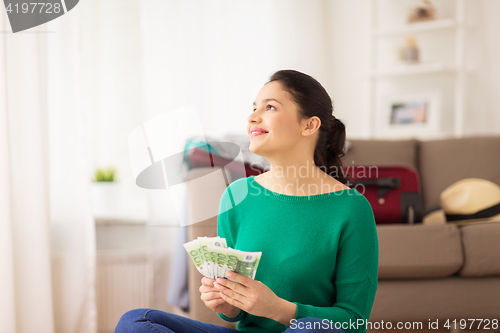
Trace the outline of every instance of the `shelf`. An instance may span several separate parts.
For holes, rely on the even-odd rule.
[[[367,100],[365,104],[366,116],[370,125],[367,137],[379,136],[383,134],[376,128],[377,120],[385,116],[386,109],[380,102],[383,98],[382,94],[402,94],[415,92],[424,86],[439,92],[444,99],[440,111],[451,119],[452,124],[440,124],[436,134],[450,134],[452,130],[455,136],[463,136],[465,108],[467,104],[465,90],[467,78],[472,70],[466,66],[467,32],[468,28],[475,28],[475,24],[469,23],[478,19],[477,14],[470,16],[473,11],[467,9],[472,5],[466,5],[466,0],[445,1],[436,12],[438,16],[448,12],[450,16],[434,20],[411,23],[404,22],[403,11],[405,5],[398,1],[367,1],[369,13],[366,35],[369,42],[366,66],[363,72],[358,72],[367,83]],[[414,64],[402,62],[395,56],[395,51],[402,51],[396,40],[417,34],[419,41],[419,51],[424,48],[431,50],[424,62]],[[396,19],[401,20],[397,24]]]
[[[455,66],[446,66],[442,64],[438,63],[430,63],[428,64],[416,64],[400,65],[393,68],[382,70],[373,71],[368,75],[372,78],[391,77],[413,75],[438,73],[453,72],[457,70]]]
[[[372,35],[376,37],[380,37],[410,33],[428,31],[443,29],[452,28],[456,27],[456,22],[451,19],[443,19],[439,20],[436,20],[424,22],[412,23],[400,26],[372,31]]]

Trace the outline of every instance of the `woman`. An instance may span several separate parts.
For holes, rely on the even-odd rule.
[[[226,189],[221,199],[218,220],[218,236],[226,238],[228,247],[251,252],[261,251],[262,255],[254,280],[230,271],[226,276],[237,282],[222,278],[215,280],[205,277],[201,279],[200,296],[205,305],[226,321],[237,322],[237,331],[217,325],[208,324],[156,310],[140,309],[130,311],[121,318],[115,332],[149,332],[149,328],[157,328],[159,332],[350,332],[364,332],[370,314],[378,284],[378,240],[373,212],[367,199],[354,188],[348,187],[349,179],[342,174],[342,156],[346,137],[344,124],[332,115],[333,109],[330,97],[320,83],[310,76],[294,70],[284,70],[274,73],[258,94],[248,120],[247,131],[250,137],[250,150],[254,153],[266,157],[271,165],[270,170],[260,175],[236,180]],[[234,198],[245,198],[235,204]]]

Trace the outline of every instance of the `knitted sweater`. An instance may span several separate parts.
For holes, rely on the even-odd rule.
[[[295,319],[313,317],[322,319],[322,325],[341,328],[347,333],[364,333],[378,286],[378,263],[379,253],[377,232],[372,208],[367,199],[354,188],[308,196],[290,196],[268,190],[251,177],[236,180],[225,190],[220,202],[218,221],[218,236],[226,238],[228,247],[251,252],[261,251],[262,255],[255,277],[273,291],[276,295],[297,305]],[[241,310],[237,318],[229,318],[220,313],[217,314],[226,321],[238,321],[237,330],[244,332],[282,332],[294,322],[286,326],[269,318],[256,316]]]

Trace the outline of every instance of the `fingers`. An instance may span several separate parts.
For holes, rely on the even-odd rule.
[[[210,292],[202,293],[200,297],[202,301],[206,302],[211,301],[217,299],[222,299],[219,291],[214,291]]]
[[[203,285],[199,287],[200,294],[201,293],[205,293],[213,291],[219,291],[219,289],[218,289],[214,286],[208,287],[210,286],[207,286]]]
[[[229,288],[223,288],[225,289],[220,289],[221,298],[223,295],[231,297],[233,299],[238,300],[241,302],[243,302],[246,297],[245,295],[238,293]]]
[[[239,283],[242,285],[247,286],[251,285],[251,284],[256,281],[246,276],[236,273],[232,271],[228,271],[227,273],[226,271],[226,276]]]
[[[213,279],[211,279],[207,277],[203,277],[201,280],[201,283],[204,285],[209,286],[213,286],[213,284],[215,280]]]
[[[219,290],[215,288],[213,284],[215,280],[205,277],[203,277],[201,281],[202,285],[198,288],[201,293],[205,293],[211,291],[217,291]]]
[[[230,288],[227,288],[229,287],[223,285],[216,282],[215,281],[214,286],[215,290],[219,291],[230,290]]]
[[[218,279],[214,286],[219,289],[221,298],[230,304],[237,307],[241,307],[244,303],[244,302],[247,297],[245,294],[247,288],[231,281],[225,279],[221,279],[225,285],[219,284]],[[241,291],[245,292],[242,295]]]
[[[204,301],[206,306],[210,309],[213,309],[222,304],[227,303],[221,298],[217,299],[215,299],[207,301]]]
[[[247,293],[247,287],[238,283],[223,278],[219,278],[215,281],[214,286],[217,287],[219,285],[223,286],[237,293],[244,295]]]
[[[239,294],[235,293],[228,289],[220,293],[221,298],[226,302],[233,306],[238,307],[241,309],[245,308],[244,307],[244,303],[243,302],[245,297]]]

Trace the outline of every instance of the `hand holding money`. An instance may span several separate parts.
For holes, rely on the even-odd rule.
[[[214,280],[220,277],[226,277],[226,271],[232,271],[248,277],[254,279],[261,256],[262,252],[247,252],[234,249],[227,247],[226,239],[218,237],[198,237],[198,239],[188,242],[183,245],[198,271],[203,275]]]
[[[201,299],[205,304],[208,308],[216,312],[223,313],[229,313],[234,311],[234,306],[228,303],[220,297],[220,292],[214,285],[215,280],[211,279],[207,277],[203,277],[201,281],[201,285],[199,290],[201,294]]]
[[[252,315],[264,317],[272,319],[285,325],[289,324],[291,319],[295,317],[297,309],[296,304],[285,299],[279,297],[268,287],[260,281],[233,272],[227,271],[228,279],[218,278],[214,283],[214,287],[220,291],[220,296],[224,301],[233,306]]]

